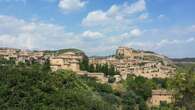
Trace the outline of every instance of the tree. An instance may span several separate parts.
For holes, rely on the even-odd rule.
[[[95,68],[93,64],[90,64],[89,68],[89,72],[95,72]]]
[[[51,71],[46,71],[44,67],[42,67],[46,65],[34,64],[29,65],[25,64],[13,65],[8,64],[4,65],[0,65],[0,104],[0,109],[5,110],[13,109],[14,110],[22,110],[20,109],[30,110],[35,109],[40,110],[44,109],[45,110],[64,109],[73,110],[116,110],[116,107],[107,100],[103,98],[104,97],[99,94],[103,92],[106,93],[112,93],[112,89],[109,85],[105,85],[99,84],[94,81],[87,82],[87,80],[75,75],[75,73],[71,71],[61,70],[51,73]],[[94,86],[89,84],[94,83]]]
[[[189,73],[182,73],[184,74],[178,73],[177,72],[176,76],[169,80],[168,85],[169,83],[169,89],[173,90],[174,91],[175,101],[175,107],[178,108],[186,108],[188,110],[193,110],[195,107],[195,75],[194,68],[192,68],[187,72]]]
[[[139,76],[140,77],[132,76],[128,76],[128,77],[124,83],[128,91],[129,90],[133,90],[137,95],[142,97],[145,101],[150,97],[151,97],[152,85],[153,85],[150,81],[143,77]]]
[[[110,65],[106,63],[104,64],[99,64],[93,65],[95,64],[89,64],[88,58],[84,58],[81,62],[80,60],[80,69],[85,71],[92,72],[101,72],[105,74],[106,75],[110,75],[111,76],[119,74],[119,73],[115,68],[113,65]]]
[[[82,70],[89,71],[89,62],[87,57],[84,57],[83,60],[81,60],[79,64],[80,64],[80,69]]]

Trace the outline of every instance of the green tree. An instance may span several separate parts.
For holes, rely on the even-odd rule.
[[[80,69],[82,70],[89,71],[89,61],[87,57],[84,57],[83,60],[81,60],[79,64],[80,64]]]
[[[145,78],[140,76],[138,77],[132,76],[128,76],[128,77],[125,82],[126,83],[124,83],[127,88],[127,90],[132,90],[138,95],[142,97],[145,101],[150,97],[151,97],[151,93],[153,85],[154,84]]]
[[[43,65],[37,64],[33,64],[29,65],[25,64],[13,65],[8,64],[4,65],[0,65],[0,104],[0,110],[33,110],[31,109],[39,110],[53,110],[57,109],[68,110],[116,110],[116,107],[103,97],[100,93],[107,93],[112,94],[112,89],[109,85],[105,85],[99,84],[94,81],[94,85],[91,85],[92,81],[90,80],[84,79],[80,77],[75,75],[75,73],[71,71],[61,70],[51,73],[51,71],[46,71]]]
[[[174,91],[175,99],[175,107],[178,108],[186,108],[188,110],[193,110],[195,107],[195,75],[194,68],[192,68],[187,72],[189,73],[182,73],[184,74],[179,73],[174,77],[168,81],[169,86],[169,90],[170,89]]]
[[[93,64],[90,64],[89,68],[89,72],[95,72],[95,68]]]

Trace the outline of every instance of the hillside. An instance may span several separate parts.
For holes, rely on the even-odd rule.
[[[194,66],[187,68],[178,66],[177,71],[180,72],[182,71],[188,74],[182,74],[178,73],[175,77],[163,79],[158,78],[148,79],[140,76],[130,75],[127,78],[127,79],[115,84],[111,84],[109,83],[105,84],[97,83],[95,79],[84,76],[80,76],[71,71],[64,70],[60,70],[53,72],[51,72],[49,63],[42,64],[34,63],[30,64],[26,63],[20,63],[16,64],[13,60],[0,59],[0,110],[19,110],[23,109],[28,110],[36,109],[34,110],[54,110],[58,109],[67,110],[151,110],[147,105],[147,101],[151,98],[152,94],[152,90],[158,89],[162,89],[173,90],[175,96],[184,96],[182,97],[176,97],[175,102],[170,104],[163,103],[158,107],[152,108],[152,110],[174,110],[181,107],[186,109],[184,110],[193,110],[195,101],[193,98],[195,95],[194,85],[195,81],[195,75],[193,70]]]
[[[172,58],[171,60],[176,63],[195,63],[195,58]]]
[[[22,64],[17,66],[13,64],[8,63],[3,65],[0,64],[0,70],[1,68],[0,75],[0,109],[3,110],[44,110],[54,110],[58,109],[69,110],[116,110],[117,104],[112,103],[108,101],[106,97],[101,96],[100,93],[104,94],[106,96],[108,95],[113,91],[109,85],[102,85],[95,82],[96,81],[76,76],[74,72],[70,71],[59,71],[52,73],[46,65],[42,65],[36,64],[30,65]],[[112,98],[117,100],[117,96],[113,96]]]
[[[66,49],[52,50],[47,50],[43,51],[46,55],[50,54],[48,55],[55,54],[59,54],[67,52],[73,52],[81,55],[85,55],[85,53],[81,50],[73,48],[68,48],[70,49]]]
[[[59,70],[55,72],[51,72],[48,64],[41,65],[36,63],[31,65],[23,63],[15,64],[14,62],[4,59],[0,59],[0,69],[3,71],[0,71],[0,109],[5,110],[19,110],[23,109],[28,110],[34,109],[43,110],[53,110],[57,109],[68,110],[130,110],[128,109],[134,110],[134,108],[138,108],[141,110],[149,110],[146,104],[146,100],[151,96],[151,89],[157,87],[157,82],[156,85],[150,83],[156,82],[145,79],[142,77],[136,77],[132,76],[128,78],[128,80],[121,83],[121,89],[113,90],[110,84],[105,84],[97,83],[95,79],[90,78],[83,76],[76,75],[74,72],[65,70]],[[134,88],[136,85],[136,89]]]

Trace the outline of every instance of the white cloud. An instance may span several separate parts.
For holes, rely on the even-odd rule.
[[[109,44],[113,44],[111,45],[116,44],[120,44],[120,42],[127,40],[129,37],[130,39],[129,34],[130,33],[123,33],[119,35],[115,35],[108,38],[107,39],[106,43]]]
[[[46,23],[41,22],[37,21],[27,21],[13,17],[9,16],[1,16],[0,14],[0,47],[12,47],[16,48],[33,49],[49,49],[71,47],[76,46],[74,47],[78,47],[83,44],[80,43],[82,43],[80,39],[76,34],[69,32],[65,32],[64,28],[62,27],[63,26]]]
[[[143,14],[141,13],[146,12],[146,5],[145,0],[139,0],[134,3],[130,4],[129,5],[126,1],[124,4],[120,5],[113,5],[107,10],[106,11],[100,10],[93,11],[88,13],[88,15],[83,19],[82,24],[84,26],[90,27],[91,26],[104,26],[113,27],[113,25],[118,27],[123,26],[123,27],[129,25],[133,19],[135,19],[139,18],[140,14]],[[144,15],[144,18],[149,17],[146,15]]]
[[[128,42],[128,41],[135,38],[136,37],[138,37],[142,35],[142,33],[140,29],[138,28],[136,28],[130,31],[131,32],[126,32],[119,35],[115,35],[110,37],[111,38],[108,38],[106,43],[111,44],[120,44],[120,41],[121,42],[125,43],[123,42]],[[124,44],[121,44],[121,46],[122,45]]]
[[[108,11],[107,12],[109,16],[114,16],[120,11],[120,7],[116,5],[112,5]]]
[[[118,46],[123,45],[135,48],[154,51],[162,53],[166,55],[173,56],[180,56],[195,55],[193,54],[187,53],[189,48],[193,50],[194,49],[195,39],[193,31],[193,26],[186,27],[174,29],[168,29],[162,30],[154,29],[152,33],[152,31],[143,31],[138,28],[134,28],[127,32],[121,34],[115,33],[117,34],[108,34],[97,31],[88,30],[82,33],[66,32],[62,26],[48,23],[44,23],[39,21],[27,21],[13,17],[7,16],[0,16],[0,47],[10,47],[26,49],[48,49],[71,48],[76,48],[84,50],[87,54],[94,55],[107,55],[114,54],[114,51]],[[95,39],[95,41],[89,43],[89,39]],[[131,35],[140,36],[142,37],[134,37]],[[176,32],[178,34],[172,34]]]
[[[158,50],[162,48],[167,48],[168,46],[168,48],[173,46],[184,45],[190,43],[195,43],[195,39],[194,37],[190,37],[190,38],[182,40],[175,39],[173,40],[167,39],[163,39],[159,41],[155,42],[151,41],[137,42],[133,42],[133,41],[129,43],[126,44],[126,46],[131,46],[129,47],[133,46],[141,49],[150,50]]]
[[[135,13],[142,12],[146,10],[146,5],[145,0],[138,0],[138,1],[129,6],[128,4],[124,4],[124,8],[125,8],[124,12],[130,14]]]
[[[172,40],[164,39],[157,43],[157,46],[160,46],[158,47],[163,46],[170,45],[181,44],[190,43],[195,41],[195,39],[192,37],[189,38],[184,40],[177,40],[179,39]]]
[[[39,21],[28,21],[10,16],[1,16],[0,14],[0,47],[8,47],[26,49],[49,49],[70,48],[76,48],[84,50],[87,54],[95,55],[96,54],[102,54],[103,52],[107,53],[111,48],[117,46],[112,43],[108,44],[108,41],[104,34],[96,31],[93,31],[89,30],[82,33],[80,33],[66,32],[63,26],[48,23],[44,23]],[[87,40],[91,40],[89,39],[94,39],[97,41],[90,42]],[[95,51],[98,47],[99,49],[100,50],[96,51]]]
[[[58,6],[62,11],[63,9],[63,13],[64,11],[65,13],[73,11],[78,10],[82,8],[86,5],[86,1],[78,0],[60,0]]]
[[[99,32],[95,32],[88,30],[84,32],[83,31],[82,36],[83,36],[87,38],[95,39],[103,37],[103,34]]]
[[[107,19],[108,21],[108,18],[106,14],[107,13],[102,12],[104,11],[98,10],[96,11],[90,12],[87,16],[83,21],[82,24],[86,26],[95,25],[98,23],[102,23],[106,21]]]
[[[131,36],[136,37],[141,36],[142,33],[140,29],[137,28],[132,30],[131,29],[130,34]]]

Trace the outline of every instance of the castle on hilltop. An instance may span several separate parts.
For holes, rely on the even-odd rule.
[[[143,58],[143,52],[141,51],[135,50],[131,48],[125,47],[119,47],[116,51],[116,57],[121,58],[131,58],[132,59]]]

